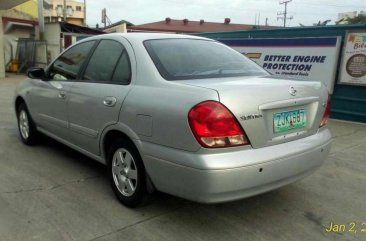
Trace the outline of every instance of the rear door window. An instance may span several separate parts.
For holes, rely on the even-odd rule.
[[[119,42],[111,40],[102,40],[97,47],[92,56],[85,71],[83,79],[85,80],[89,80],[93,82],[110,82],[111,80],[117,64],[119,61],[124,51],[124,47]]]

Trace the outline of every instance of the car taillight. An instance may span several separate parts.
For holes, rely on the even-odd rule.
[[[249,144],[249,142],[244,132],[236,119],[233,115],[225,106],[218,102],[214,101],[206,101],[196,105],[189,111],[188,116],[189,123],[192,131],[197,140],[202,146],[210,148],[225,147],[244,145]]]
[[[321,121],[320,126],[321,127],[327,124],[328,119],[330,115],[331,107],[331,98],[329,94],[328,97],[324,113]]]

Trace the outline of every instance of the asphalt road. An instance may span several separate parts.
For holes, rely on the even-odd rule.
[[[292,240],[366,240],[366,125],[331,120],[329,124],[334,137],[331,153],[325,163],[317,172],[301,181],[272,192],[235,202],[216,205],[202,205],[164,194],[155,194],[146,205],[136,209],[128,209],[121,205],[113,195],[106,178],[104,166],[56,142],[46,138],[41,145],[30,147],[23,145],[20,141],[17,130],[12,101],[15,86],[23,76],[12,76],[0,80],[0,241],[37,240],[53,241],[64,240],[190,240]],[[333,226],[333,232],[325,231],[331,223],[344,226]]]

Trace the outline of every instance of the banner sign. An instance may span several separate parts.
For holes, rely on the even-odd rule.
[[[341,72],[340,77],[340,82],[343,83],[362,85],[366,85],[366,32],[359,33],[348,33],[345,40],[345,45],[342,58]]]
[[[338,60],[341,37],[313,37],[309,38],[291,38],[261,39],[220,39],[219,41],[231,47],[250,58],[269,72],[278,77],[302,80],[317,81],[321,81],[327,86],[329,93],[333,92],[337,64]]]

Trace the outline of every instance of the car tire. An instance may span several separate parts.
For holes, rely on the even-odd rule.
[[[124,205],[131,208],[139,205],[143,200],[147,194],[146,183],[146,174],[144,165],[137,149],[131,142],[124,139],[116,139],[109,150],[108,157],[108,175],[112,189],[119,201]]]
[[[18,128],[21,139],[24,144],[29,145],[33,145],[37,144],[39,138],[39,134],[36,128],[36,126],[32,119],[26,106],[25,103],[21,103],[23,104],[20,104],[17,110]]]

